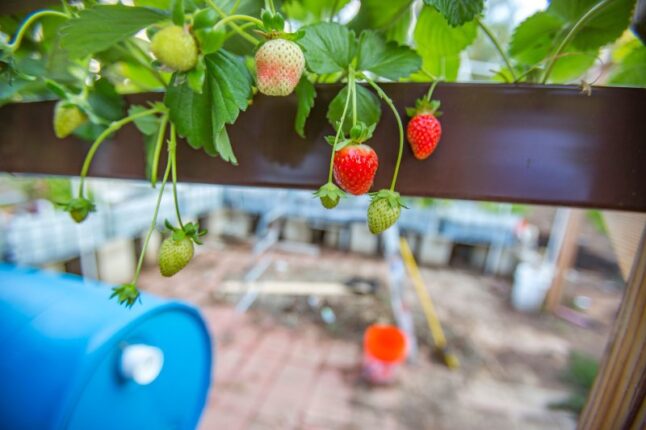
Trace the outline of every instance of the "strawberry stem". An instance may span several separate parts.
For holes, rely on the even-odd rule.
[[[154,189],[156,187],[157,177],[159,161],[161,150],[166,132],[166,129],[168,121],[168,113],[164,113],[162,116],[159,129],[154,151],[153,161],[151,169],[151,184]]]
[[[251,22],[261,27],[263,26],[263,22],[257,18],[246,15],[230,15],[223,18],[219,21],[216,24],[213,28],[214,32],[220,28],[224,25],[230,22],[235,21],[246,21]]]
[[[476,17],[475,20],[480,27],[486,35],[490,40],[502,58],[506,65],[511,75],[513,80],[516,81],[515,72],[511,63],[503,48],[501,46],[498,40],[490,29],[483,23],[481,19]]]
[[[84,182],[93,158],[101,143],[112,134],[125,125],[135,120],[146,116],[153,115],[160,112],[159,106],[151,109],[133,114],[122,119],[114,122],[99,135],[92,145],[85,158],[82,168],[80,176],[79,193],[79,197],[83,198],[84,192]]]
[[[176,214],[177,220],[181,230],[184,231],[184,226],[182,222],[179,206],[177,191],[177,184],[176,151],[176,133],[174,124],[171,123],[171,127],[169,147],[169,157],[171,161],[172,177],[172,186],[174,203]]]
[[[397,122],[399,133],[399,146],[397,159],[393,176],[390,188],[390,191],[394,191],[399,172],[403,153],[404,133],[401,118],[394,104],[388,95],[372,80],[362,73],[360,76],[372,87],[373,87],[381,99],[389,106],[393,113]]]
[[[258,45],[258,40],[244,31],[241,27],[236,24],[232,22],[228,24],[233,28],[233,30],[246,40],[254,45]],[[221,18],[225,18],[229,15],[212,0],[206,0],[210,7],[215,10],[219,14]],[[237,8],[237,4],[230,10],[232,14]],[[256,26],[256,23],[251,24]]]
[[[68,14],[56,11],[50,10],[42,10],[44,11],[37,12],[29,16],[21,25],[14,39],[8,46],[11,50],[11,52],[16,52],[19,48],[23,38],[30,26],[39,19],[43,17],[50,16],[54,16],[62,18],[69,19],[70,17]]]
[[[344,124],[350,102],[351,92],[351,88],[354,83],[355,76],[353,68],[351,67],[348,74],[348,90],[345,103],[340,122],[339,123],[332,150],[329,169],[328,179],[328,183],[332,183],[333,170],[333,166],[336,149],[339,139],[343,129],[343,124]]]
[[[131,283],[136,286],[143,264],[144,257],[153,231],[154,231],[157,224],[157,219],[159,210],[163,195],[164,189],[171,171],[171,166],[172,164],[170,156],[168,159],[166,168],[159,191],[151,223],[146,236],[137,264],[136,270]]]
[[[436,80],[435,79],[430,87],[430,88],[425,97],[426,102],[430,102],[435,88],[439,82],[441,80],[437,79]]]
[[[599,11],[603,9],[613,1],[609,0],[603,0],[590,8],[572,27],[562,40],[561,42],[551,56],[545,70],[541,83],[546,84],[548,80],[556,61],[560,56],[563,50],[586,22],[596,15]]]
[[[353,75],[352,84],[352,110],[353,108],[352,115],[352,123],[353,127],[356,126],[357,122],[357,103],[356,84],[356,80]],[[349,72],[354,75],[353,69]]]

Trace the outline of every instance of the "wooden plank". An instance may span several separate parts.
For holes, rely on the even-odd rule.
[[[632,273],[611,336],[601,368],[579,422],[579,429],[586,430],[625,429],[643,429],[646,425],[645,417],[646,399],[646,230],[644,230]]]
[[[227,294],[243,294],[251,289],[256,290],[261,294],[287,295],[291,296],[312,295],[322,296],[339,295],[346,295],[350,294],[348,288],[343,284],[331,282],[302,282],[260,281],[254,282],[232,281],[225,281],[220,292]]]
[[[581,221],[583,217],[583,211],[572,209],[563,209],[568,211],[565,228],[565,232],[556,258],[554,276],[546,297],[545,308],[548,312],[555,312],[561,302],[565,285],[565,277],[568,270],[572,267],[575,260],[578,249],[578,240]]]
[[[581,95],[577,87],[479,84],[440,84],[435,94],[442,102],[444,135],[436,153],[424,162],[417,161],[406,147],[398,188],[404,195],[532,203],[646,211],[646,183],[643,170],[646,165],[646,122],[642,119],[646,108],[646,90],[631,88],[595,88],[590,96]],[[326,107],[340,87],[332,85],[319,86],[316,104],[306,128],[308,139],[299,139],[292,128],[297,99],[257,96],[252,105],[229,130],[240,166],[234,167],[181,144],[178,157],[180,179],[191,182],[314,189],[326,181],[330,147],[322,138],[332,132],[325,118]],[[11,104],[0,109],[0,171],[60,175],[78,175],[88,145],[73,138],[57,141],[50,126],[53,103]],[[137,179],[144,178],[142,139],[133,126],[128,126],[100,148],[91,171],[93,176]],[[397,128],[391,113],[384,106],[383,119],[370,143],[380,156],[375,189],[388,186],[397,152]],[[402,114],[428,87],[423,84],[388,84],[383,87],[394,99]],[[132,97],[138,103],[161,98],[157,94]]]

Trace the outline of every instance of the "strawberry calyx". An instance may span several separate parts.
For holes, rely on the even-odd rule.
[[[398,192],[387,189],[383,189],[376,192],[369,193],[372,202],[379,200],[386,200],[389,206],[394,209],[399,208],[408,208],[402,203],[400,194]]]
[[[124,305],[128,308],[131,308],[138,299],[141,303],[141,300],[139,291],[134,283],[126,283],[128,284],[123,284],[117,287],[112,288],[112,293],[109,298],[111,299],[116,297],[119,304]]]
[[[439,111],[440,105],[441,104],[439,100],[429,100],[425,98],[417,99],[415,107],[406,107],[407,116],[412,117],[419,115],[431,114],[437,117],[443,113]]]
[[[368,126],[363,122],[359,122],[352,127],[348,136],[342,136],[335,145],[336,136],[326,136],[325,138],[328,143],[334,147],[336,152],[350,145],[358,145],[364,143],[372,137],[376,124]]]
[[[78,197],[80,198],[75,198],[66,203],[56,203],[60,208],[69,213],[72,218],[76,223],[80,223],[84,221],[91,212],[95,212],[96,208],[95,204],[91,201],[83,197]]]
[[[333,183],[329,182],[319,188],[319,190],[314,193],[314,196],[319,197],[322,205],[327,209],[331,209],[337,206],[341,198],[345,198],[346,193]]]
[[[201,230],[198,223],[189,222],[180,227],[175,227],[167,220],[165,220],[165,225],[168,230],[172,232],[171,236],[176,242],[180,242],[187,238],[199,245],[202,245],[201,237],[205,236],[209,232],[205,229]]]

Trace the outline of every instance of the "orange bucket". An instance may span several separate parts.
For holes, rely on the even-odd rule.
[[[380,384],[393,382],[396,376],[397,370],[406,357],[407,347],[406,336],[400,329],[395,326],[389,325],[376,325],[369,326],[364,335],[363,375],[369,382]]]

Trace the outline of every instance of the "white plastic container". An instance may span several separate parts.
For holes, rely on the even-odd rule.
[[[540,311],[553,277],[553,268],[547,264],[534,264],[527,262],[522,262],[517,267],[514,276],[514,283],[511,294],[511,302],[514,309],[523,312],[536,312]]]

